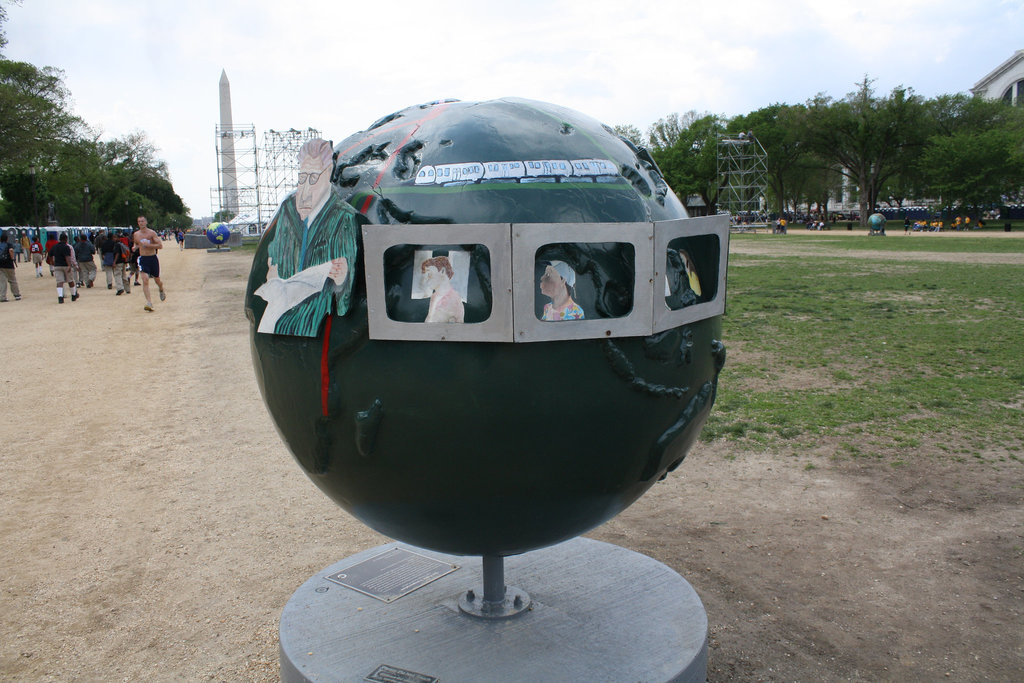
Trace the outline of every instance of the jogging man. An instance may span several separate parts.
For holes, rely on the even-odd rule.
[[[160,300],[164,301],[166,297],[163,283],[160,277],[160,269],[157,251],[162,248],[163,244],[158,234],[148,227],[148,219],[144,216],[139,216],[137,220],[139,229],[134,233],[133,241],[140,254],[139,259],[139,269],[142,274],[142,286],[146,301],[144,309],[151,312],[154,310],[150,293],[149,280],[151,278],[158,284]]]

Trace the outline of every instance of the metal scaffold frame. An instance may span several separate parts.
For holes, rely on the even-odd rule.
[[[217,125],[215,131],[218,172],[218,185],[212,206],[214,212],[227,211],[236,216],[252,215],[261,225],[265,220],[260,214],[260,191],[256,136],[254,126],[250,125]]]
[[[280,204],[288,194],[296,189],[299,167],[297,156],[300,149],[307,141],[321,137],[320,131],[313,129],[277,131],[271,130],[264,133],[262,149],[257,148],[254,126],[229,126],[217,125],[216,130],[216,142],[218,187],[211,189],[211,212],[229,211],[233,217],[245,219],[247,234],[259,234],[264,230]]]
[[[757,213],[763,210],[764,195],[767,184],[766,152],[751,132],[737,134],[719,134],[717,141],[717,171],[722,184],[719,205],[720,211],[735,215],[747,213]]]
[[[321,137],[321,132],[312,128],[297,130],[293,128],[285,131],[270,130],[264,133],[260,174],[261,184],[260,189],[261,211],[264,221],[269,221],[280,204],[288,194],[296,189],[299,166],[297,156],[300,149],[307,141]]]

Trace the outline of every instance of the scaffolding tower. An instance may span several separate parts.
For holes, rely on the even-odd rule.
[[[230,213],[232,217],[250,216],[261,225],[270,217],[261,216],[259,170],[255,129],[253,125],[217,125],[215,131],[218,172],[218,186],[215,191],[211,189],[211,208],[215,214],[222,211]]]
[[[760,213],[764,207],[764,196],[767,183],[766,152],[751,132],[737,134],[719,134],[717,141],[717,169],[721,184],[719,204],[720,212],[726,212],[734,216]]]
[[[299,169],[297,156],[300,149],[307,141],[321,137],[321,132],[312,128],[297,130],[293,128],[285,131],[270,130],[264,133],[263,140],[262,158],[260,166],[260,190],[261,212],[264,221],[269,221],[285,197],[297,188],[297,180]]]

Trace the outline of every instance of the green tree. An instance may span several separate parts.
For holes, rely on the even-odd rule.
[[[7,20],[7,10],[5,5],[10,4],[21,5],[20,0],[4,0],[0,2],[0,57],[2,57],[2,50],[7,44],[7,40],[6,33],[3,27]]]
[[[806,128],[808,145],[828,164],[838,168],[858,186],[861,224],[865,225],[870,212],[878,203],[883,185],[896,174],[911,172],[922,150],[928,133],[926,111],[922,100],[909,89],[897,87],[886,97],[876,97],[866,76],[855,91],[839,102],[820,94],[809,102]]]
[[[676,145],[680,138],[691,125],[701,116],[696,111],[692,110],[682,115],[675,113],[670,114],[651,125],[648,130],[648,141],[651,148],[656,149],[667,149]]]
[[[136,134],[106,142],[98,140],[95,134],[62,144],[37,164],[37,193],[40,207],[51,201],[57,206],[59,222],[66,225],[86,222],[110,227],[134,225],[136,217],[141,213],[146,214],[157,228],[172,224],[191,223],[188,210],[166,176],[166,163],[156,158],[155,149],[144,135]],[[31,214],[31,190],[28,173],[14,172],[0,175],[0,191],[7,200],[0,219],[24,225]]]
[[[823,164],[813,157],[807,144],[804,129],[807,110],[801,105],[774,104],[733,119],[729,124],[729,130],[735,133],[746,131],[752,132],[766,153],[765,164],[767,171],[767,179],[774,202],[774,210],[781,214],[787,206],[797,201],[792,192],[805,184],[809,169],[822,168]]]
[[[700,115],[693,110],[683,115],[671,114],[652,125],[648,132],[652,156],[661,170],[667,183],[685,205],[688,196],[697,195],[702,199],[710,215],[716,212],[721,186],[717,165],[717,135],[724,130],[724,121],[717,116],[707,113]]]
[[[643,133],[636,126],[629,124],[620,124],[613,127],[614,132],[621,137],[627,140],[637,147],[646,147]]]
[[[38,68],[31,64],[0,59],[0,170],[25,169],[40,158],[54,153],[59,145],[75,139],[81,130],[82,122],[70,113],[70,94],[63,82],[63,72],[49,67]]]
[[[158,158],[156,148],[143,132],[136,131],[128,135],[100,144],[100,154],[105,164],[111,169],[116,188],[112,198],[113,202],[128,201],[131,208],[129,219],[132,224],[139,213],[145,213],[153,225],[159,228],[175,223],[182,223],[190,212],[175,192],[169,177],[166,162]],[[187,224],[191,225],[191,219],[187,219]]]
[[[793,183],[796,190],[793,205],[796,206],[798,201],[804,204],[807,211],[810,211],[813,205],[817,205],[820,211],[827,214],[831,200],[841,197],[843,175],[839,167],[826,165],[822,160],[813,155],[807,157],[793,174],[797,180]]]
[[[56,205],[60,223],[73,224],[85,221],[101,225],[131,225],[139,212],[146,212],[157,227],[188,221],[188,209],[173,189],[166,163],[157,158],[155,147],[140,130],[118,139],[104,142],[71,112],[70,93],[63,82],[63,73],[58,69],[0,58],[0,223],[30,224],[33,213],[33,187],[40,214],[49,201]],[[7,16],[5,0],[0,0],[0,50],[7,43],[3,29]]]
[[[925,102],[929,123],[929,135],[950,135],[963,131],[987,129],[1005,122],[1014,115],[1012,108],[1008,108],[1003,100],[992,100],[962,93],[941,95]]]
[[[1024,121],[1019,118],[1013,124],[993,126],[986,130],[963,130],[950,135],[933,137],[921,158],[921,170],[934,192],[948,204],[973,209],[975,214],[980,206],[1002,203],[1004,197],[1014,194],[1024,185],[1024,156],[1021,152],[1024,141]]]
[[[930,121],[930,135],[914,175],[923,188],[922,193],[941,198],[947,204],[976,209],[982,205],[1002,203],[1004,198],[1016,195],[1024,184],[1021,166],[1024,159],[1024,111],[999,100],[992,100],[961,94],[939,96],[926,103]]]

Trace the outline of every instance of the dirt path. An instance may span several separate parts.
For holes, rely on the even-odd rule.
[[[79,302],[57,305],[52,278],[34,279],[29,268],[19,268],[24,301],[0,304],[5,371],[0,376],[0,398],[7,428],[0,463],[0,679],[19,681],[241,681],[277,679],[277,619],[288,597],[313,573],[349,555],[386,541],[350,518],[311,485],[287,454],[267,415],[253,378],[241,298],[250,259],[245,255],[170,250],[161,257],[169,298],[150,315],[142,310],[141,290],[118,298],[105,289],[86,290]],[[712,629],[711,680],[937,680],[1013,680],[1024,670],[1024,495],[1019,469],[999,471],[983,466],[862,467],[824,460],[808,471],[800,461],[700,445],[683,466],[626,512],[591,535],[656,557],[684,575],[704,599]]]
[[[289,595],[312,573],[346,555],[384,541],[348,517],[311,485],[285,452],[263,406],[253,376],[241,299],[249,263],[246,255],[167,250],[161,259],[169,297],[154,313],[143,312],[141,287],[121,298],[106,289],[87,289],[78,302],[57,305],[52,278],[33,279],[28,269],[19,268],[24,291],[22,302],[2,304],[4,358],[12,359],[1,385],[8,435],[0,460],[1,561],[0,680],[274,680],[277,674],[276,620]]]

